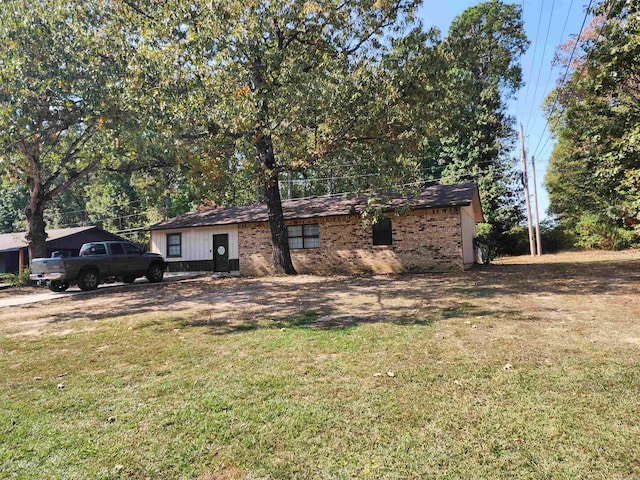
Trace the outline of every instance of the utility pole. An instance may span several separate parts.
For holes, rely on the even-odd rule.
[[[520,124],[521,157],[523,172],[523,182],[527,214],[528,230],[530,249],[530,255],[535,257],[535,243],[533,231],[530,200],[529,195],[528,182],[525,147],[524,140],[523,126]]]
[[[291,200],[293,197],[293,174],[291,170],[287,170],[287,199]]]
[[[542,255],[542,248],[540,227],[539,210],[538,206],[537,189],[536,175],[535,164],[535,156],[531,156],[532,171],[533,181],[534,187],[533,185],[534,190],[533,194],[535,211],[536,225],[536,244],[537,250],[536,252],[538,256]]]

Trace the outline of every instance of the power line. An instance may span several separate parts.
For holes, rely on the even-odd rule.
[[[529,94],[531,82],[533,74],[533,70],[535,65],[535,61],[537,50],[538,42],[538,38],[543,12],[544,0],[542,0],[540,10],[540,14],[538,20],[538,24],[536,29],[536,33],[534,39],[534,50],[532,58],[531,67],[529,71],[529,79],[527,83],[527,88],[525,98],[525,103],[527,103],[529,99]]]
[[[572,9],[573,1],[575,0],[571,0],[567,13],[560,37],[560,41],[564,38],[564,34],[566,30]],[[552,65],[547,78],[543,92],[547,92],[552,76],[553,72],[557,65]]]
[[[553,18],[553,14],[555,6],[555,0],[552,1],[550,14],[546,32],[542,55],[540,61],[540,68],[538,69],[538,73],[535,86],[533,97],[529,114],[529,118],[527,124],[527,128],[528,130],[531,120],[534,106],[536,102],[537,93],[539,86],[540,78],[542,70],[542,66],[544,62],[549,36],[551,24],[551,19]]]
[[[563,77],[566,79],[572,61],[578,45],[580,41],[591,7],[593,0],[590,0],[589,4],[586,9],[582,24],[578,35],[575,42],[568,62]],[[550,109],[550,113],[547,117],[543,131],[546,130],[549,124],[549,118],[553,112],[558,100],[560,91],[557,88],[555,97],[551,105]],[[544,132],[538,142],[534,151],[533,155],[537,155],[539,147],[544,137]],[[546,146],[552,135],[548,132],[547,140],[544,145]]]

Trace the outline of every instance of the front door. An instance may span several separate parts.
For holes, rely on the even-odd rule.
[[[214,272],[229,272],[228,236],[228,234],[215,234],[213,237],[213,250]]]

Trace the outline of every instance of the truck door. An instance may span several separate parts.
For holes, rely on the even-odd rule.
[[[110,243],[109,246],[111,257],[111,271],[115,274],[126,274],[129,270],[129,262],[125,252],[124,246],[120,243]]]
[[[148,267],[149,262],[148,258],[144,256],[142,250],[137,246],[133,244],[129,243],[123,243],[127,260],[128,260],[128,269],[129,273],[140,276],[144,274]]]

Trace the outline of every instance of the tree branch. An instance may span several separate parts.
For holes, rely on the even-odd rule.
[[[151,15],[142,10],[142,9],[135,4],[133,0],[122,0],[124,4],[128,6],[137,13],[143,16],[148,19],[152,20],[156,19]]]
[[[96,167],[99,162],[99,159],[94,159],[83,169],[73,175],[65,181],[60,185],[46,194],[45,197],[46,200],[50,200],[68,188],[74,183],[82,178],[92,170]]]

